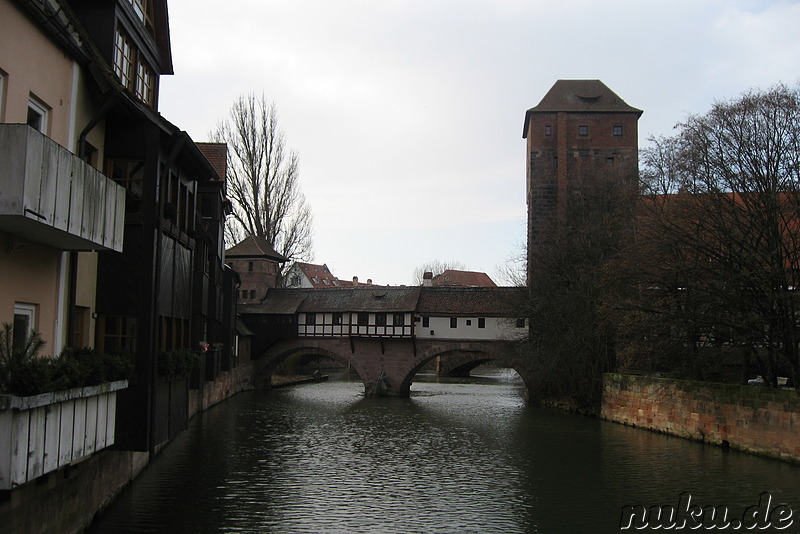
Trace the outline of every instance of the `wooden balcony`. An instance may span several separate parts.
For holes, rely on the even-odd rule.
[[[9,490],[92,454],[114,444],[117,391],[127,387],[127,380],[27,397],[0,395],[0,490]]]
[[[0,124],[0,230],[27,240],[64,250],[122,250],[125,206],[125,189],[66,149],[27,125],[17,124]]]

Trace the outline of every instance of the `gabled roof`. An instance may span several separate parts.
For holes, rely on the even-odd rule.
[[[335,287],[339,285],[338,279],[331,273],[326,264],[321,264],[323,265],[301,262],[294,262],[293,269],[296,267],[307,279],[315,288],[320,288]]]
[[[320,291],[311,290],[299,308],[301,312],[396,312],[413,312],[416,308],[419,296],[419,288],[385,288],[363,287],[352,287],[350,288],[337,288]]]
[[[530,109],[526,113],[523,137],[526,139],[531,113],[539,113],[572,112],[589,113],[634,113],[641,117],[643,111],[629,105],[601,81],[596,80],[558,80],[551,88],[538,105]]]
[[[265,298],[258,304],[239,305],[239,314],[261,314],[293,315],[299,313],[370,312],[402,313],[413,312],[428,315],[445,315],[499,317],[516,317],[519,313],[518,303],[526,294],[526,288],[512,287],[471,288],[459,287],[354,287],[350,288],[317,289],[311,288],[268,288]]]
[[[448,269],[433,278],[431,283],[435,286],[456,286],[479,287],[496,287],[496,285],[487,274],[482,272],[466,271]]]
[[[200,151],[206,158],[211,165],[216,171],[220,179],[224,181],[226,179],[227,169],[227,143],[197,142],[196,145]]]
[[[250,305],[240,305],[239,310],[241,314],[258,313],[287,315],[301,312],[322,313],[329,312],[386,312],[391,313],[414,312],[419,298],[419,288],[395,288],[351,287],[322,289],[308,288],[270,288],[261,303]]]
[[[276,252],[264,238],[257,236],[251,235],[229,249],[226,250],[225,254],[226,258],[265,258],[272,259],[278,262],[284,262],[288,260],[280,254]]]
[[[525,295],[526,288],[510,287],[422,287],[417,312],[426,315],[445,314],[479,316],[514,317],[519,314],[518,305],[519,299]]]

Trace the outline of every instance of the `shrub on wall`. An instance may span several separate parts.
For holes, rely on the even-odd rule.
[[[169,378],[187,377],[195,370],[199,368],[200,359],[200,355],[187,349],[180,349],[169,351],[160,351],[158,361],[158,374],[164,377]]]
[[[131,356],[123,353],[111,354],[100,354],[89,348],[76,349],[66,348],[58,358],[38,355],[45,344],[35,330],[22,342],[14,343],[13,326],[5,323],[0,330],[0,393],[25,396],[80,387],[96,385],[107,382],[132,378],[133,361]]]

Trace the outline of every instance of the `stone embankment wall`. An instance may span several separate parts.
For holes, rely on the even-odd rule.
[[[204,411],[214,405],[242,391],[253,389],[253,364],[247,361],[231,370],[220,373],[213,382],[206,382],[200,390],[189,390],[189,410],[188,415],[190,419],[200,412]]]
[[[797,438],[800,427],[800,396],[796,390],[666,379],[607,373],[604,377],[601,417],[608,420],[767,456],[800,462],[800,442]]]

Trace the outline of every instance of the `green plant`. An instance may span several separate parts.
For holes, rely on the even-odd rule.
[[[0,333],[0,392],[24,396],[80,387],[96,385],[106,382],[126,379],[130,380],[133,373],[133,360],[131,355],[122,353],[100,354],[89,348],[67,348],[57,358],[41,357],[37,354],[44,345],[38,333],[34,332],[23,342],[19,340],[14,344],[13,327],[4,323]]]
[[[32,330],[26,338],[15,338],[13,324],[3,323],[0,333],[0,391],[10,391],[14,389],[13,385],[21,380],[24,383],[28,383],[33,375],[27,367],[34,366],[39,366],[38,362],[33,364],[29,363],[37,359],[38,353],[45,344],[38,332]],[[45,366],[41,366],[43,372]]]
[[[159,355],[157,368],[159,375],[169,378],[182,377],[190,376],[191,372],[199,367],[200,355],[187,349],[179,349],[170,351],[161,351]]]

